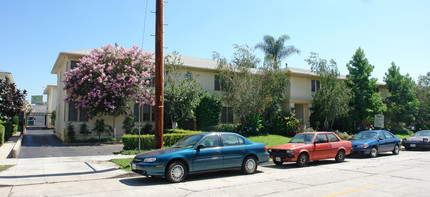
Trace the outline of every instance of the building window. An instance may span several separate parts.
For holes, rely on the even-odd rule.
[[[70,69],[73,69],[77,67],[77,63],[80,61],[76,61],[72,60],[70,65]]]
[[[68,117],[68,121],[88,121],[89,117],[88,119],[87,110],[85,109],[78,110],[74,107],[76,107],[76,103],[74,102],[70,102],[69,105]]]
[[[78,115],[78,111],[75,107],[76,103],[75,105],[75,102],[70,102],[69,104],[68,119],[70,121],[75,121],[79,120],[77,119]]]
[[[148,105],[143,105],[142,104],[140,113],[141,113],[140,117],[140,121],[144,121],[148,122],[150,121],[154,121],[155,117],[154,114],[155,108]],[[134,106],[134,113],[136,123],[138,120],[139,122],[139,106],[140,105],[136,104]]]
[[[320,88],[320,81],[318,80],[311,80],[311,91],[314,92],[318,91]]]
[[[219,91],[223,90],[222,89],[222,87],[220,81],[219,75],[214,75],[214,90]]]
[[[232,107],[224,107],[222,108],[221,121],[223,123],[233,123],[233,112]]]

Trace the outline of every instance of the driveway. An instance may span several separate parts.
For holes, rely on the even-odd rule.
[[[104,144],[100,145],[92,144],[72,144],[62,143],[57,137],[53,135],[53,130],[49,130],[43,129],[39,127],[31,127],[27,129],[26,134],[23,138],[22,144],[18,158],[32,158],[55,157],[82,156],[109,155],[111,155],[122,150],[123,146],[122,144]]]

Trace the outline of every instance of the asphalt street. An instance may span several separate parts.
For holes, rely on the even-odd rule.
[[[333,159],[309,163],[311,166],[299,168],[293,163],[288,163],[278,167],[270,163],[260,166],[257,174],[245,175],[235,171],[227,171],[194,175],[190,176],[183,182],[175,184],[169,183],[163,178],[149,178],[135,175],[123,177],[102,176],[98,178],[79,179],[72,176],[62,178],[60,173],[58,176],[50,172],[49,176],[45,176],[43,181],[25,184],[25,179],[13,179],[15,183],[23,183],[12,186],[6,186],[0,187],[0,194],[7,196],[200,196],[316,196],[428,196],[428,187],[430,183],[430,151],[401,151],[399,155],[385,154],[375,158],[360,157],[356,158],[348,158],[342,163],[336,163]],[[55,167],[57,162],[67,165],[67,161],[62,161],[60,157],[49,160],[43,160],[44,165]],[[18,164],[23,161],[30,163],[35,159],[18,159]],[[88,161],[93,167],[94,161]],[[96,170],[105,168],[95,167]],[[100,161],[97,165],[104,165]],[[106,160],[105,165],[110,165]]]
[[[35,128],[28,128],[24,137],[23,138],[19,158],[31,158],[54,157],[81,156],[104,155],[111,155],[122,150],[123,144],[77,144],[79,143],[72,144],[62,143],[58,138],[53,135],[53,130],[45,130],[37,127]]]

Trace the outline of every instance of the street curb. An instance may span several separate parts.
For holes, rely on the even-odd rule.
[[[20,151],[21,146],[23,137],[26,134],[22,133],[21,133],[20,137],[17,141],[13,148],[12,149],[11,153],[10,154],[11,157],[9,158],[18,158]]]

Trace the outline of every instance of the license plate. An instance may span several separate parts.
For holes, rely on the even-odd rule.
[[[280,157],[276,157],[275,159],[277,162],[281,162],[281,158]]]
[[[410,144],[410,147],[416,147],[416,144]]]
[[[136,170],[136,164],[132,163],[131,165],[131,169],[134,170]]]

